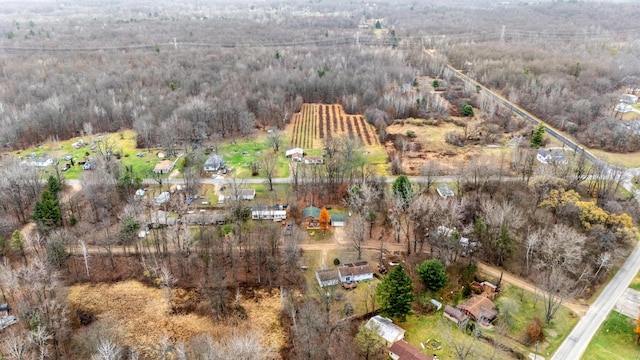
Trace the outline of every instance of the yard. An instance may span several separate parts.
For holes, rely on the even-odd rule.
[[[599,329],[587,348],[581,359],[586,360],[630,359],[637,359],[640,354],[640,347],[636,344],[634,331],[635,325],[635,320],[628,317],[613,310]]]
[[[250,166],[251,163],[259,163],[262,155],[274,149],[269,145],[266,133],[261,132],[251,137],[237,139],[232,141],[225,141],[220,147],[218,153],[222,155],[228,166],[232,166],[234,169],[230,175],[240,178],[248,178],[252,176]],[[279,154],[273,178],[284,178],[289,176],[289,166],[290,160],[284,157],[284,150],[288,141],[285,137]],[[264,177],[264,172],[260,171],[260,177]]]
[[[535,351],[535,345],[527,346],[523,345],[526,326],[535,316],[544,319],[544,305],[541,293],[536,295],[518,288],[503,284],[503,291],[495,301],[498,309],[503,308],[506,301],[516,305],[512,311],[510,326],[506,325],[500,325],[500,316],[492,329],[481,329],[482,336],[487,337],[488,341],[475,340],[474,350],[478,358],[490,358],[494,351],[493,343],[498,343],[521,353],[526,356],[531,352]],[[470,336],[461,334],[452,322],[443,320],[443,309],[430,316],[411,316],[407,318],[407,322],[398,324],[407,331],[406,336],[407,341],[418,347],[428,339],[437,339],[442,341],[442,350],[436,352],[439,357],[446,358],[453,357],[456,353],[451,341],[461,344],[467,344],[474,340]],[[547,340],[539,344],[539,353],[548,358],[559,346],[578,320],[577,316],[565,307],[561,307],[552,323],[544,328]],[[515,354],[498,349],[494,359],[514,359]]]
[[[37,147],[15,152],[12,155],[25,159],[32,154],[36,157],[49,157],[59,161],[59,168],[72,161],[63,159],[66,157],[74,158],[75,166],[70,167],[64,174],[65,178],[70,179],[77,179],[84,170],[78,164],[79,161],[86,161],[98,156],[97,151],[94,144],[101,141],[106,142],[112,142],[114,151],[121,154],[121,161],[124,166],[131,166],[135,175],[145,179],[158,162],[162,160],[156,154],[161,151],[157,149],[136,149],[136,133],[131,130],[125,130],[117,133],[105,134],[99,134],[88,136],[79,137],[64,141],[60,141],[48,142]],[[82,139],[82,145],[78,144]],[[139,152],[142,156],[136,156]],[[50,168],[46,171],[53,171]],[[75,142],[76,147],[72,146]]]

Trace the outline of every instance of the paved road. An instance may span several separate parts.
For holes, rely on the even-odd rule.
[[[636,247],[624,264],[605,288],[597,299],[590,307],[586,315],[577,324],[567,338],[556,352],[552,359],[555,360],[568,360],[579,359],[585,350],[602,323],[611,311],[618,299],[628,287],[630,283],[640,268],[640,246]]]
[[[553,356],[552,360],[567,360],[580,359],[591,340],[620,297],[628,287],[633,278],[640,270],[640,242],[616,274],[589,309],[586,314],[578,323]],[[452,75],[474,86],[480,91],[490,96],[498,102],[534,125],[543,124],[547,133],[575,151],[583,153],[585,157],[596,165],[608,165],[577,144],[529,113],[495,93],[450,66],[447,68]],[[639,174],[639,169],[627,169],[625,173],[623,184],[624,188],[634,194],[636,199],[640,202],[640,194],[631,183],[631,178]]]

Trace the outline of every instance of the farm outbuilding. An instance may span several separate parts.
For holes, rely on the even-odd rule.
[[[316,278],[320,286],[321,287],[338,285],[339,281],[339,275],[337,269],[328,269],[324,270],[320,270],[316,272]]]
[[[386,341],[387,345],[390,345],[404,338],[405,330],[394,324],[391,319],[376,315],[369,320],[365,325],[366,328],[375,332],[379,336]]]
[[[346,214],[339,214],[331,213],[331,226],[338,227],[342,227],[346,226],[346,221],[347,217]]]
[[[302,148],[294,148],[292,149],[285,151],[285,157],[288,158],[292,158],[293,160],[293,156],[299,153],[301,158],[304,152]]]

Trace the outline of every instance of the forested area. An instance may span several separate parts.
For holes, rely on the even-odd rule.
[[[7,358],[190,359],[206,353],[212,359],[227,357],[317,359],[386,357],[385,349],[358,329],[358,320],[334,309],[345,300],[339,292],[310,291],[300,267],[304,260],[301,244],[310,235],[295,226],[291,237],[284,237],[279,223],[250,221],[239,193],[246,185],[236,178],[228,185],[237,198],[226,203],[230,221],[225,226],[182,226],[165,215],[163,226],[151,227],[144,242],[137,237],[158,210],[172,211],[177,218],[189,215],[188,200],[201,192],[200,174],[205,149],[267,129],[283,129],[305,103],[340,104],[348,114],[360,114],[375,127],[380,143],[390,142],[399,151],[387,155],[394,175],[403,173],[402,155],[412,147],[410,131],[388,136],[385,128],[400,119],[419,118],[424,128],[454,122],[461,130],[447,133],[447,142],[462,147],[467,140],[490,145],[507,136],[516,144],[508,157],[467,156],[464,162],[425,162],[416,171],[423,176],[416,184],[401,176],[392,187],[363,160],[361,144],[349,137],[322,140],[327,154],[323,165],[291,167],[291,189],[283,199],[297,215],[305,205],[323,203],[342,206],[352,217],[347,230],[349,248],[360,256],[377,235],[380,244],[401,247],[407,260],[407,274],[418,284],[417,265],[428,255],[449,267],[466,266],[478,259],[535,281],[544,291],[547,324],[566,297],[591,297],[635,241],[640,213],[634,198],[621,196],[624,169],[589,163],[579,155],[549,167],[536,166],[536,152],[544,140],[529,143],[528,125],[475,90],[444,74],[448,63],[589,147],[619,152],[640,151],[640,139],[613,110],[621,93],[639,93],[640,48],[637,4],[623,3],[555,2],[534,4],[452,1],[425,4],[405,1],[381,3],[323,1],[305,2],[125,2],[74,1],[58,2],[35,1],[22,6],[0,0],[0,143],[5,154],[49,141],[133,129],[137,134],[137,148],[162,148],[170,157],[185,148],[184,193],[163,205],[131,200],[141,181],[114,159],[111,148],[96,149],[94,170],[83,173],[73,188],[59,171],[44,180],[38,172],[7,158],[0,169],[0,293],[24,322],[1,333],[0,353]],[[233,335],[190,337],[177,330],[142,352],[135,343],[95,326],[96,314],[71,306],[67,286],[82,283],[116,283],[133,278],[159,291],[171,315],[201,316],[237,330]],[[265,345],[265,334],[246,327],[248,308],[238,299],[261,289],[278,292],[278,330],[286,334],[284,343]],[[440,175],[448,175],[457,197],[442,199],[435,194],[435,180]],[[481,126],[470,127],[456,115],[472,115],[475,109]],[[377,308],[373,290],[363,299],[367,313]],[[468,283],[444,286],[454,299]],[[472,251],[460,244],[463,236],[475,244]],[[267,176],[272,191],[273,166]],[[162,191],[162,176],[153,177]],[[278,139],[275,148],[288,146]]]

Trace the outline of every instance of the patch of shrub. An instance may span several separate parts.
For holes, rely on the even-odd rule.
[[[341,265],[340,264],[340,260],[338,258],[334,258],[333,262],[335,266]]]
[[[411,130],[407,130],[406,135],[407,137],[411,138],[415,138],[416,136],[415,132]]]
[[[445,142],[452,145],[462,147],[465,145],[466,139],[463,133],[455,131],[450,131],[445,134]]]

